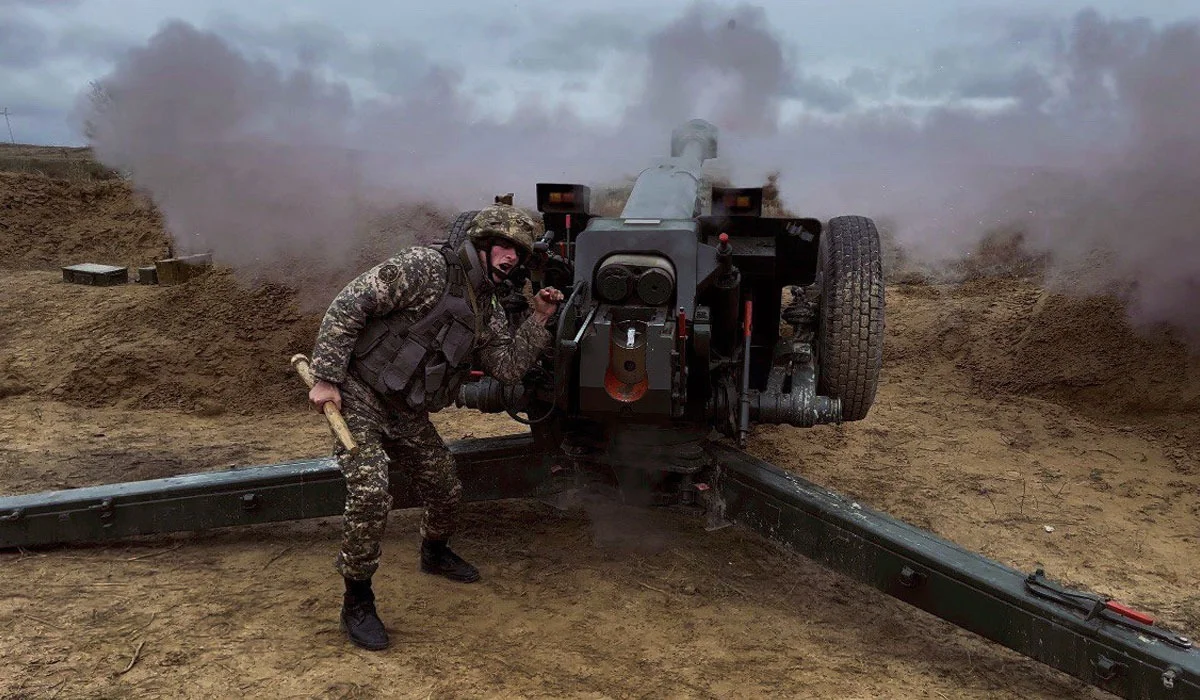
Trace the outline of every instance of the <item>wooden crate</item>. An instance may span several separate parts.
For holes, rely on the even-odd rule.
[[[145,285],[153,285],[158,283],[157,270],[155,266],[138,267],[137,283]]]
[[[63,282],[98,286],[111,286],[128,283],[128,268],[90,263],[62,267]]]
[[[179,284],[199,275],[212,267],[211,254],[195,255],[159,260],[155,263],[158,285],[170,285]]]

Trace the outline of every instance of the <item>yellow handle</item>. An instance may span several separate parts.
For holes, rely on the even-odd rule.
[[[351,455],[358,454],[358,447],[352,436],[349,428],[336,405],[331,401],[323,403],[322,409],[338,439]],[[302,354],[296,354],[291,359],[291,364],[310,389],[315,385],[316,380],[312,373],[310,363],[307,357]]]

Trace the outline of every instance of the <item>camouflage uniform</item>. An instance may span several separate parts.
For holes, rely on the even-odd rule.
[[[448,263],[437,249],[416,246],[394,256],[351,281],[332,302],[322,322],[314,349],[312,367],[315,377],[339,386],[342,394],[342,411],[360,450],[352,457],[338,444],[334,451],[348,487],[342,545],[334,566],[347,579],[368,580],[379,566],[381,539],[392,500],[388,490],[388,460],[409,473],[425,506],[421,532],[426,539],[443,540],[453,533],[461,490],[452,455],[432,425],[427,409],[413,410],[382,397],[357,374],[351,360],[358,336],[370,319],[396,313],[415,322],[436,306],[448,282]],[[472,286],[471,297],[476,312],[474,354],[477,366],[500,381],[511,384],[520,380],[550,340],[550,332],[531,315],[515,331],[510,330],[504,313],[485,274],[483,284]],[[467,263],[480,266],[473,247],[468,246]]]

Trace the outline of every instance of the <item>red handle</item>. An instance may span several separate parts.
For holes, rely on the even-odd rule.
[[[750,337],[752,329],[752,300],[746,300],[745,304],[744,327],[744,331],[745,337]]]
[[[1123,616],[1146,625],[1153,625],[1155,619],[1147,614],[1136,610],[1118,602],[1109,600],[1105,603],[1107,609]]]

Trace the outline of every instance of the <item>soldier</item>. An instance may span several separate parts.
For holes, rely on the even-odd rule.
[[[448,548],[462,489],[451,454],[428,417],[452,402],[475,356],[483,370],[505,384],[519,381],[551,339],[546,325],[564,296],[556,288],[543,288],[533,301],[532,314],[513,331],[493,291],[531,255],[538,225],[532,217],[498,198],[496,204],[481,211],[468,226],[467,239],[456,249],[416,246],[397,254],[351,281],[333,300],[322,321],[313,352],[312,369],[317,381],[308,394],[318,411],[329,400],[339,407],[360,449],[354,457],[335,441],[334,453],[347,484],[342,543],[334,565],[346,582],[340,620],[351,642],[372,651],[388,647],[388,635],[376,611],[371,581],[381,559],[381,540],[392,503],[388,490],[388,461],[408,470],[425,508],[421,526],[420,570],[461,582],[478,581],[479,571]]]

